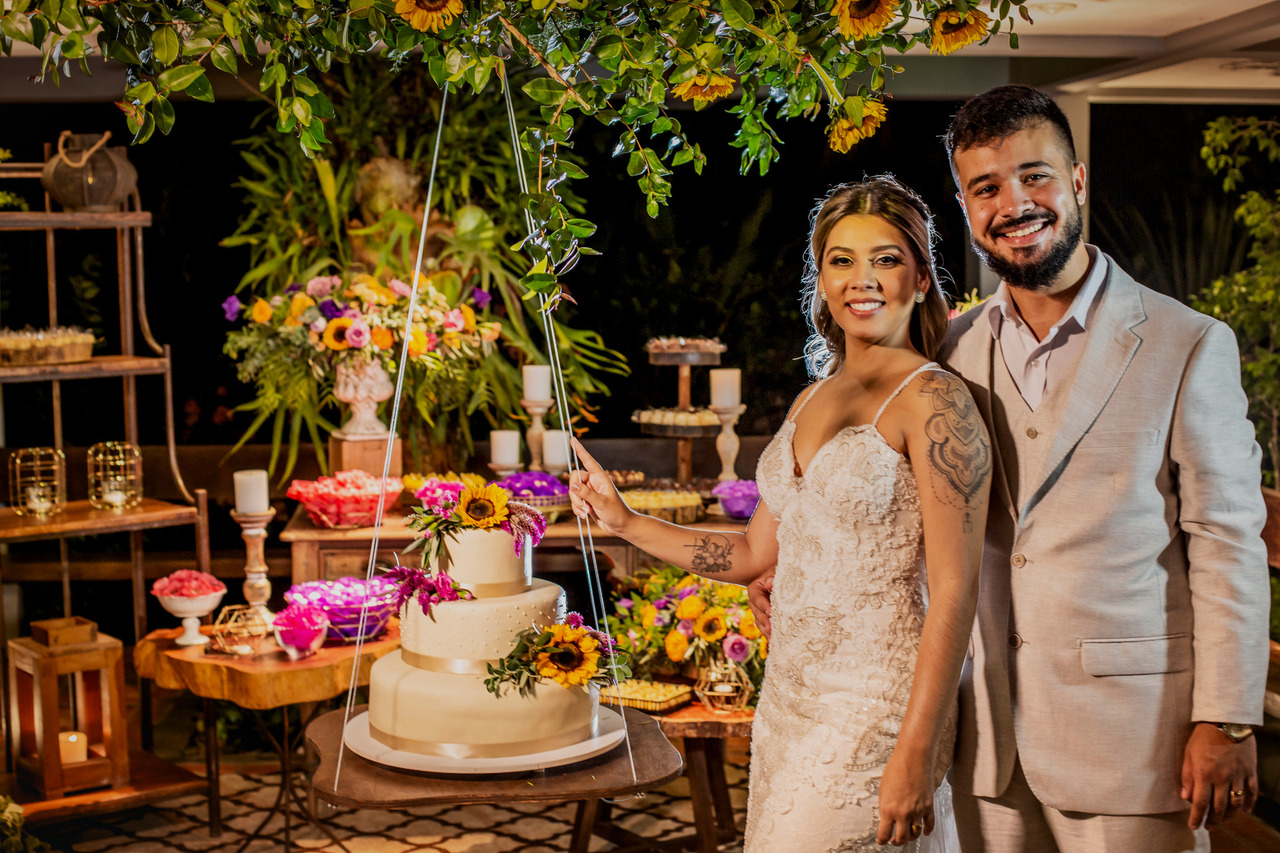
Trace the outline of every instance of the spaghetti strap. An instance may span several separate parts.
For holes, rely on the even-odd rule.
[[[831,377],[823,377],[808,390],[803,399],[787,419],[794,423],[796,419],[812,397],[816,394],[817,389]]]
[[[907,386],[917,375],[927,370],[940,368],[937,363],[931,361],[919,367],[906,377],[888,398],[884,402],[880,408],[871,424],[875,429],[880,418],[889,405]]]

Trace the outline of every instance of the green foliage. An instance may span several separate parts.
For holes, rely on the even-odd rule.
[[[51,850],[50,846],[30,835],[24,831],[24,817],[22,807],[8,797],[0,797],[0,853],[41,853]]]
[[[19,195],[9,191],[0,191],[0,209],[9,208],[16,208],[24,211],[29,209],[28,203]],[[0,163],[10,160],[13,156],[11,151],[7,149],[0,149]]]

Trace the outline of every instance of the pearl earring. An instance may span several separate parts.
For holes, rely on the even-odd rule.
[[[824,291],[819,291],[819,297],[821,301],[826,302],[827,300],[827,296]]]
[[[926,293],[922,291],[919,291],[915,294],[914,301],[919,304],[924,302],[926,298]]]

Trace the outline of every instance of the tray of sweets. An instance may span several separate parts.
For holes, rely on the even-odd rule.
[[[658,713],[670,711],[689,703],[693,697],[693,689],[690,685],[643,681],[636,679],[629,679],[612,686],[602,688],[599,694],[600,703],[625,706],[650,713]]]

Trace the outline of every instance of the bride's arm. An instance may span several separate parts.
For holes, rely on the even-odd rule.
[[[607,532],[620,537],[653,556],[691,572],[721,582],[747,584],[775,565],[777,557],[777,521],[764,503],[760,503],[745,532],[710,531],[676,525],[634,511],[625,505],[610,478],[575,438],[572,442],[583,467],[571,476],[570,495],[573,511],[581,518],[593,521]]]
[[[900,424],[920,495],[929,596],[912,687],[897,744],[882,781],[880,840],[897,839],[896,844],[919,835],[908,830],[914,824],[932,830],[933,774],[942,731],[956,699],[959,677],[974,619],[990,485],[991,455],[989,436],[966,385],[957,377],[942,371],[927,372],[903,394],[894,421]]]

